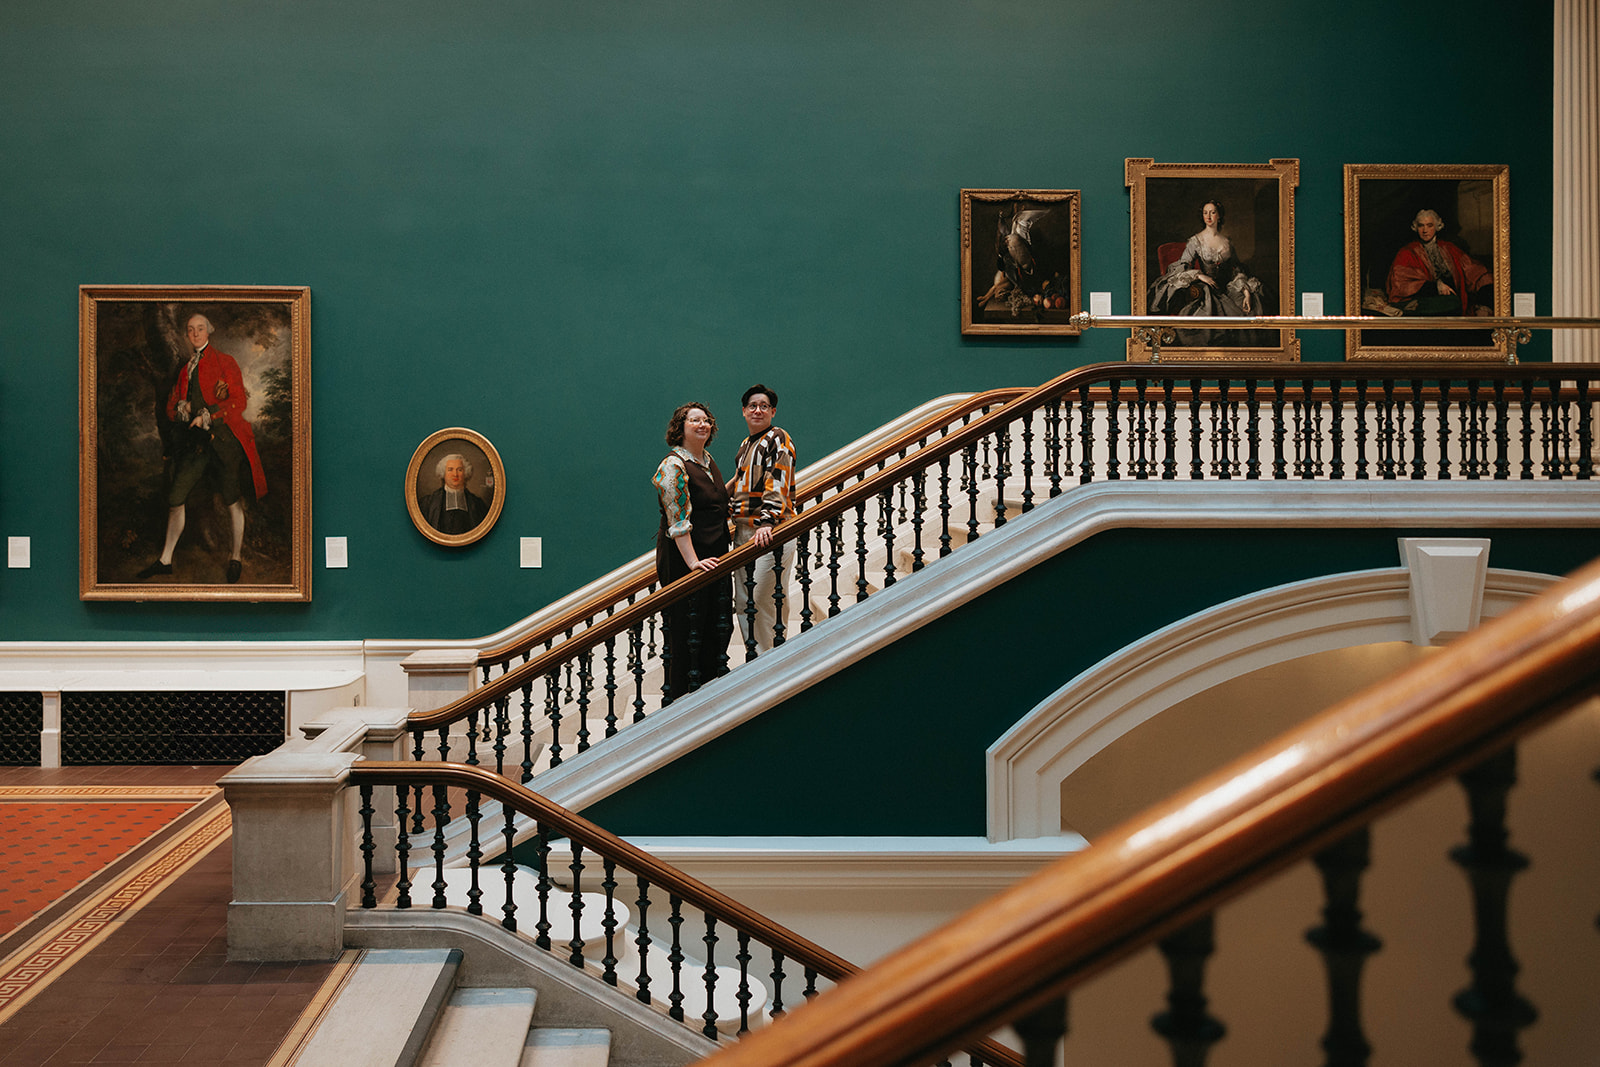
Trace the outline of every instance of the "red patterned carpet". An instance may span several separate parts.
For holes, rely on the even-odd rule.
[[[30,790],[33,799],[12,799],[0,790],[0,938],[7,934],[98,874],[197,805],[202,800],[104,803],[62,802],[37,796],[38,789]]]

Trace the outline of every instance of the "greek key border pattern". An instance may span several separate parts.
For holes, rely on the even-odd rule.
[[[4,1022],[46,986],[113,931],[115,924],[137,912],[171,882],[227,837],[231,830],[231,812],[225,806],[218,814],[188,834],[150,862],[64,918],[29,945],[0,963],[0,1022]]]

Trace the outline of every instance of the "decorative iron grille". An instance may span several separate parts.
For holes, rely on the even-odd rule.
[[[283,691],[159,691],[155,692],[70,692],[62,694],[62,764],[230,764],[276,749],[286,738],[286,700]]]
[[[37,766],[41,759],[41,732],[43,728],[43,693],[3,692],[0,696],[0,765],[15,766]]]

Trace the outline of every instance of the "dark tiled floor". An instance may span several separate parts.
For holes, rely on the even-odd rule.
[[[231,842],[225,840],[0,1026],[0,1065],[11,1067],[76,1064],[267,1064],[334,967],[328,962],[269,964],[229,963],[226,958],[226,908],[231,895]],[[213,784],[227,767],[88,767],[59,769],[0,768],[0,784],[66,785],[71,784],[168,785]]]

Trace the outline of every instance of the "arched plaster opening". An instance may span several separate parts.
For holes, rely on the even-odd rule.
[[[991,841],[1060,835],[1063,826],[1062,783],[1113,742],[1163,712],[1231,680],[1274,665],[1335,650],[1416,640],[1418,615],[1427,613],[1426,601],[1452,597],[1458,590],[1430,587],[1418,571],[1398,568],[1334,575],[1270,589],[1231,601],[1180,621],[1116,653],[1076,677],[1023,717],[988,750],[988,824]],[[1557,579],[1551,576],[1482,568],[1481,618],[1497,617]]]

